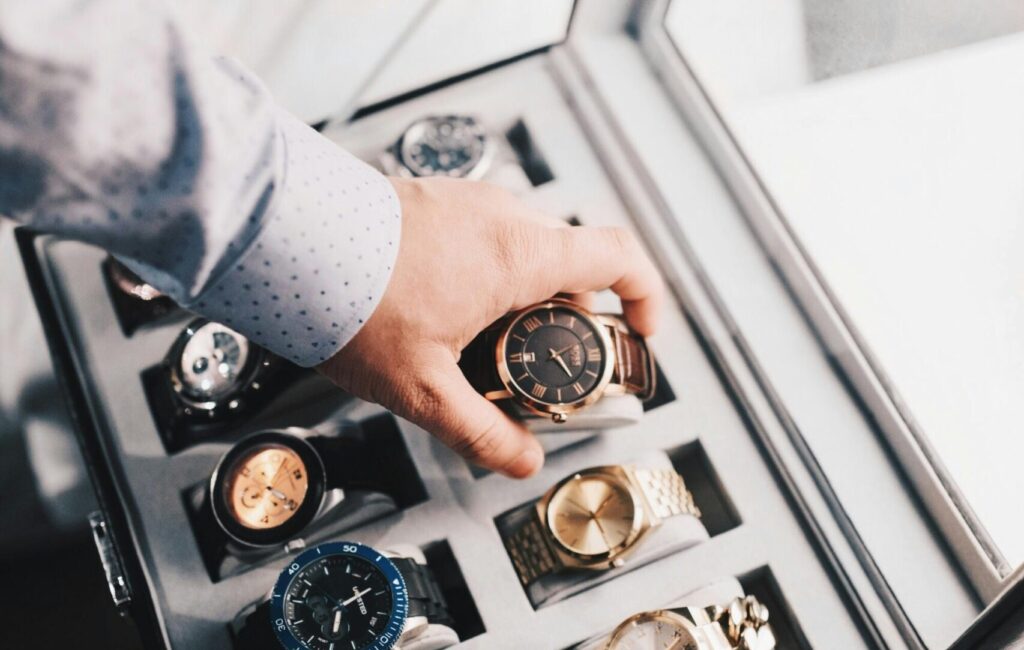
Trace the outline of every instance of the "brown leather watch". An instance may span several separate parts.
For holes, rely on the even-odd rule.
[[[607,396],[632,394],[644,401],[653,396],[655,387],[654,359],[644,339],[630,329],[621,317],[609,314],[594,314],[567,300],[553,299],[512,313],[493,324],[476,337],[461,354],[460,366],[474,388],[490,401],[508,400],[531,414],[552,418],[556,422],[565,422],[569,416]]]

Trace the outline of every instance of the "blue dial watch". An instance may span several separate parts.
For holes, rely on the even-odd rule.
[[[405,580],[395,563],[384,554],[370,547],[354,542],[332,542],[315,546],[298,555],[281,573],[270,596],[270,624],[282,647],[288,650],[390,650],[400,640],[409,614],[409,596]]]

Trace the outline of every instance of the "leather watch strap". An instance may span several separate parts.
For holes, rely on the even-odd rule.
[[[486,394],[490,392],[504,390],[504,386],[498,373],[495,357],[496,346],[502,329],[498,324],[503,323],[504,319],[498,323],[487,328],[468,344],[461,354],[459,362],[459,367],[475,390],[481,394]]]
[[[660,519],[682,514],[690,514],[697,517],[701,516],[700,510],[694,502],[692,495],[686,487],[684,480],[678,473],[670,469],[656,469],[634,468],[633,475],[653,512]]]
[[[524,586],[530,585],[539,578],[555,571],[559,564],[557,558],[546,541],[546,533],[542,523],[537,516],[532,516],[505,541],[515,569],[521,581]]]
[[[384,459],[371,452],[370,446],[360,440],[343,436],[315,436],[307,439],[320,455],[326,470],[328,488],[368,489],[381,490],[385,479],[387,475]]]
[[[609,327],[615,350],[615,367],[611,383],[621,384],[627,391],[645,401],[654,395],[655,387],[655,377],[651,355],[644,338],[632,331],[622,318],[612,315],[603,315],[604,318],[614,323]]]
[[[411,558],[405,557],[392,557],[391,560],[398,569],[405,581],[409,602],[408,618],[423,616],[432,624],[438,624],[454,628],[454,623],[449,612],[447,602],[442,592],[439,584],[431,569]]]

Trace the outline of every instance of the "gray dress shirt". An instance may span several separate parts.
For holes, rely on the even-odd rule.
[[[182,306],[234,328],[257,343],[301,365],[311,366],[325,360],[351,339],[374,310],[387,285],[398,250],[401,225],[400,206],[388,180],[276,106],[260,82],[234,61],[213,58],[192,42],[165,4],[153,0],[6,0],[0,3],[0,213],[35,229],[103,247]]]

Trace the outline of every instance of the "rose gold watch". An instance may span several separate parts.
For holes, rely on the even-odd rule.
[[[475,389],[488,399],[494,401],[510,400],[532,414],[549,417],[556,422],[565,422],[569,416],[607,396],[632,394],[645,401],[653,396],[655,387],[654,359],[643,337],[632,331],[621,317],[609,314],[594,314],[567,300],[554,299],[519,310],[501,319],[478,335],[463,351],[459,365]]]

